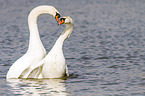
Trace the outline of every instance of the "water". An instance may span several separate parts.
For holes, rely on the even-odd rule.
[[[58,96],[56,95],[65,96],[145,96],[145,9],[145,0],[70,0],[58,0],[22,0],[1,0],[0,3],[0,52],[0,96],[19,96],[23,95],[27,96],[45,96],[49,95]],[[70,38],[65,41],[63,50],[66,58],[66,62],[68,66],[69,72],[72,75],[66,79],[42,79],[38,80],[34,79],[17,79],[9,81],[6,81],[5,77],[7,72],[9,68],[13,63],[15,61],[27,51],[28,44],[29,32],[27,24],[27,17],[30,10],[37,6],[42,4],[55,6],[60,12],[62,16],[64,15],[68,15],[72,17],[75,24],[73,32],[70,37]],[[43,43],[48,53],[55,41],[61,33],[64,30],[65,26],[57,26],[55,19],[50,16],[46,15],[40,16],[38,21],[39,29]]]

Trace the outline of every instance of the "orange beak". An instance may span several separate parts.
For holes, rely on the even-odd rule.
[[[60,14],[56,12],[55,18],[58,23],[59,23]]]
[[[58,24],[59,25],[63,24],[64,22],[63,18]]]
[[[59,17],[61,16],[57,15],[56,14],[55,18],[58,23],[59,23]]]

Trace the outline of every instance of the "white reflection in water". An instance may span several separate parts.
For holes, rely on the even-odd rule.
[[[10,91],[11,91],[16,95],[29,95],[33,96],[48,95],[61,96],[65,96],[69,94],[66,91],[65,83],[63,82],[66,80],[58,79],[11,79],[9,80],[8,81],[8,85],[12,87]]]

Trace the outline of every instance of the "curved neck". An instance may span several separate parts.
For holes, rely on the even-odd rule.
[[[61,49],[62,50],[64,40],[65,41],[68,37],[69,39],[69,37],[71,34],[73,30],[73,26],[75,25],[72,24],[66,24],[66,26],[65,30],[60,36],[57,40],[55,44],[52,49],[54,50],[55,49]]]
[[[29,45],[28,52],[29,50],[33,51],[34,49],[37,50],[37,49],[40,50],[40,48],[44,50],[44,48],[42,42],[41,42],[38,29],[37,22],[38,17],[42,14],[48,14],[54,16],[55,16],[56,12],[59,12],[52,6],[47,6],[43,5],[45,6],[40,6],[33,9],[30,13],[28,17],[28,22],[30,34]]]

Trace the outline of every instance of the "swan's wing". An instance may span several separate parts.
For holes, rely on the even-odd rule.
[[[7,74],[7,79],[12,78],[19,78],[20,76],[24,71],[25,70],[28,68],[31,62],[30,58],[29,57],[28,59],[26,54],[24,55],[15,62],[10,68]]]
[[[7,74],[7,79],[14,78],[28,78],[28,76],[32,71],[32,70],[38,66],[37,64],[39,64],[39,63],[42,59],[44,57],[39,58],[35,58],[35,57],[31,55],[26,54],[24,55],[15,62],[10,68]]]
[[[38,64],[38,65],[32,69],[29,73],[28,78],[38,78],[41,73],[42,73],[42,69],[44,62],[44,60],[43,60],[39,63]]]
[[[69,75],[67,65],[66,66],[66,70],[65,68],[66,74],[67,78]]]
[[[28,78],[35,78],[39,77],[39,76],[42,71],[42,66],[40,66],[36,68],[29,73]]]

